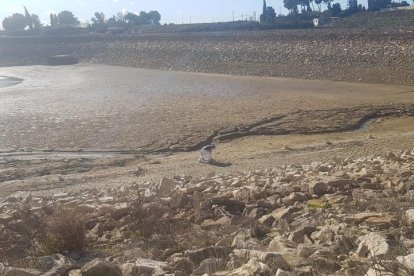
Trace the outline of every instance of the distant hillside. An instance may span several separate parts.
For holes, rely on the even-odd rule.
[[[343,18],[336,23],[333,27],[353,28],[357,27],[368,28],[414,28],[414,10],[399,10],[397,11],[373,12],[365,12],[357,13],[351,16]]]

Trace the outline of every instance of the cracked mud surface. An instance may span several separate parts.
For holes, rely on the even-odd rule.
[[[355,157],[414,147],[414,94],[411,86],[360,84],[343,82],[245,77],[173,72],[106,66],[77,65],[68,67],[26,67],[0,68],[0,75],[25,78],[24,83],[2,89],[0,95],[0,194],[5,195],[17,192],[53,193],[58,190],[81,190],[84,186],[104,188],[158,180],[164,176],[189,174],[203,176],[211,172],[217,173],[264,168],[279,165],[331,159],[337,157]],[[198,153],[193,151],[212,139],[219,143],[215,155],[217,166],[202,165],[196,162]]]

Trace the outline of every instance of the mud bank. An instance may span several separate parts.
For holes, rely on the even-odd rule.
[[[221,141],[253,135],[309,134],[314,133],[339,132],[357,128],[369,118],[397,116],[413,116],[414,93],[408,93],[413,87],[326,81],[318,81],[187,73],[108,66],[77,65],[50,68],[45,66],[1,68],[0,74],[24,78],[25,82],[17,86],[4,88],[0,96],[0,127],[4,130],[0,135],[0,151],[6,152],[33,151],[56,152],[93,152],[98,151],[111,152],[150,153],[192,151],[213,140]]]

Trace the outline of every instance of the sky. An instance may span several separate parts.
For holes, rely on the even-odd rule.
[[[262,10],[262,0],[0,0],[0,22],[4,18],[14,13],[24,13],[23,5],[25,5],[30,13],[38,14],[44,24],[49,24],[49,13],[58,13],[64,10],[68,10],[74,13],[81,22],[90,21],[96,11],[102,12],[108,17],[122,11],[128,11],[133,12],[157,10],[162,15],[161,23],[205,23],[223,21],[232,21],[234,11],[234,19],[239,20],[247,15],[248,17],[253,17],[256,11],[257,20]],[[274,7],[277,14],[281,13],[285,14],[288,12],[283,7],[283,0],[267,0],[268,5]]]

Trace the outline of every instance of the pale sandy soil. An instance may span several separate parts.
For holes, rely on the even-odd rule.
[[[414,118],[410,112],[400,117],[393,116],[375,120],[366,130],[311,134],[295,134],[268,136],[250,136],[219,143],[215,155],[218,166],[198,164],[198,151],[167,153],[172,150],[196,145],[219,131],[254,124],[264,119],[294,113],[300,110],[310,111],[301,117],[286,117],[283,127],[294,130],[295,125],[312,128],[331,129],[332,123],[346,126],[349,121],[355,121],[371,109],[400,105],[410,108],[414,106],[414,87],[339,82],[228,76],[148,70],[122,67],[80,65],[54,68],[40,66],[28,67],[0,68],[0,75],[19,77],[25,79],[22,84],[0,89],[0,98],[0,195],[5,196],[15,192],[27,192],[52,193],[59,191],[96,187],[103,189],[148,181],[158,182],[163,176],[181,175],[204,176],[210,173],[225,173],[233,171],[273,167],[285,164],[332,160],[336,157],[356,157],[414,148]],[[337,110],[346,108],[344,112],[335,117],[336,113],[326,115],[325,110]],[[277,133],[278,124],[270,126]],[[112,151],[121,151],[128,154],[119,154]],[[154,154],[145,154],[149,150]]]

